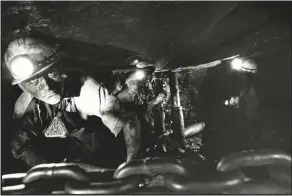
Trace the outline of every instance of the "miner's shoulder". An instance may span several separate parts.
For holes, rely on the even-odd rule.
[[[26,113],[33,111],[34,101],[35,103],[34,98],[31,94],[27,92],[23,92],[17,100],[14,107],[14,116],[13,116],[16,120],[21,118]]]

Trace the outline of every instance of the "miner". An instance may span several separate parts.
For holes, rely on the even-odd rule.
[[[119,97],[111,95],[105,86],[89,75],[81,72],[69,73],[62,70],[62,60],[56,51],[49,45],[43,41],[28,37],[23,37],[15,40],[9,44],[4,56],[5,63],[14,79],[11,85],[17,85],[24,91],[15,103],[14,118],[14,131],[11,143],[13,156],[27,164],[30,167],[41,163],[69,161],[68,162],[78,161],[90,163],[102,163],[104,159],[109,160],[119,160],[119,163],[133,159],[137,156],[141,145],[141,133],[140,124],[135,113],[126,110],[121,107]]]
[[[255,83],[256,77],[258,71],[258,67],[257,63],[253,60],[249,59],[235,59],[231,64],[235,70],[236,75],[236,79],[238,79],[240,88],[240,93],[239,91],[238,96],[232,96],[229,100],[225,100],[225,105],[232,106],[240,109],[244,112],[247,117],[251,119],[255,117],[258,107],[259,103],[258,96],[257,96]]]

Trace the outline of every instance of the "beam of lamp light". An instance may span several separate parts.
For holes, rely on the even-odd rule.
[[[144,71],[139,70],[135,72],[135,79],[140,80],[144,79],[145,77],[146,76]]]
[[[18,78],[23,78],[28,77],[32,75],[34,70],[34,66],[33,62],[29,59],[25,57],[19,57],[15,59],[11,62],[11,64],[10,68],[13,75],[14,75]]]
[[[236,58],[232,60],[231,64],[232,68],[239,71],[239,69],[240,71],[243,65],[243,60],[238,58]]]

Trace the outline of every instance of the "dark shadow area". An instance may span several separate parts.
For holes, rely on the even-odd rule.
[[[217,67],[209,69],[200,89],[200,107],[199,118],[206,122],[206,129],[203,134],[203,145],[202,150],[211,157],[217,159],[233,152],[249,149],[261,149],[265,148],[272,149],[280,149],[291,154],[291,50],[287,48],[282,50],[265,55],[254,57],[259,66],[259,70],[253,81],[254,97],[247,96],[245,102],[248,104],[252,104],[254,98],[258,100],[256,106],[251,106],[253,111],[247,112],[249,107],[248,105],[244,108],[236,108],[231,106],[227,106],[223,103],[232,96],[238,96],[240,92],[245,86],[236,71],[232,70],[230,64],[226,63]],[[250,117],[250,112],[255,113]]]

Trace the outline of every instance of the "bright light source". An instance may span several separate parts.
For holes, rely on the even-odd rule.
[[[227,105],[229,104],[228,100],[226,100],[224,104]]]
[[[139,70],[135,72],[135,77],[137,80],[141,80],[144,79],[145,75],[145,72],[140,70]]]
[[[11,62],[11,66],[10,67],[11,71],[15,77],[19,78],[23,78],[31,76],[33,74],[34,68],[33,62],[29,59],[25,57],[18,57]]]
[[[135,59],[133,62],[133,64],[135,64],[139,63],[139,60]]]
[[[148,64],[144,62],[138,62],[136,65],[137,68],[144,68],[148,66]]]
[[[241,70],[243,64],[243,60],[238,58],[235,58],[231,63],[233,69],[238,70],[238,71]]]

